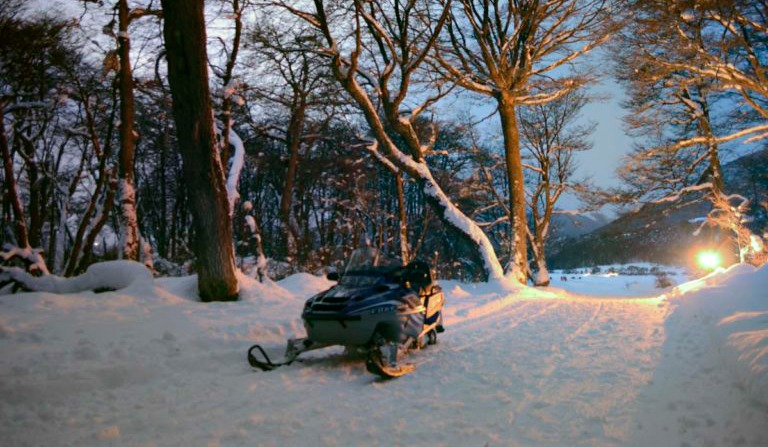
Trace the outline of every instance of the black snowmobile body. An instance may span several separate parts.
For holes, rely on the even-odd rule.
[[[306,301],[302,314],[302,318],[307,334],[306,338],[288,340],[285,362],[272,363],[259,346],[255,345],[249,350],[248,357],[250,364],[261,369],[269,369],[292,362],[302,352],[334,345],[340,345],[352,348],[361,348],[368,353],[367,366],[368,370],[383,377],[397,377],[413,370],[413,366],[400,364],[399,359],[405,351],[436,343],[438,333],[443,332],[442,315],[444,296],[440,287],[434,280],[428,264],[417,260],[403,267],[383,258],[374,248],[363,248],[354,252],[344,273],[340,278],[336,274],[329,275],[329,279],[338,279],[338,284]],[[258,360],[254,354],[258,350],[266,359]]]
[[[381,336],[388,342],[404,343],[410,339],[417,341],[427,334],[428,330],[441,330],[441,313],[444,297],[440,286],[432,282],[428,266],[424,262],[415,261],[405,267],[384,267],[347,271],[336,286],[311,298],[306,302],[302,316],[309,340],[332,345],[365,346],[372,342],[375,336]]]

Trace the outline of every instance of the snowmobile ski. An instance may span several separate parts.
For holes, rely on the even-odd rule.
[[[397,364],[399,346],[394,343],[385,343],[370,349],[368,357],[366,361],[366,369],[371,373],[385,379],[400,377],[415,370],[415,366],[411,364]]]
[[[415,366],[411,364],[407,364],[395,366],[391,366],[385,365],[371,358],[366,361],[366,367],[367,371],[384,379],[390,379],[400,377],[409,373],[415,370]]]
[[[289,362],[285,362],[273,363],[269,357],[260,345],[257,344],[250,347],[247,355],[248,361],[251,366],[255,368],[261,369],[263,371],[270,371],[280,366],[291,363]],[[264,360],[259,360],[253,353],[254,349],[255,350],[259,351],[263,359]]]
[[[317,343],[306,338],[300,338],[298,339],[289,339],[286,349],[284,360],[280,362],[273,362],[269,357],[261,346],[257,344],[250,347],[247,354],[248,361],[250,365],[263,371],[270,371],[282,366],[288,365],[294,362],[301,353],[311,350],[323,348],[328,344]],[[255,352],[259,353],[261,357],[260,359]]]

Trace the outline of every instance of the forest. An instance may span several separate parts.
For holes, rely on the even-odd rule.
[[[747,197],[728,188],[723,163],[764,148],[768,130],[768,2],[759,0],[271,0],[69,0],[48,8],[45,1],[0,0],[0,148],[3,160],[0,286],[14,281],[23,287],[24,274],[74,277],[99,260],[121,259],[142,262],[157,275],[198,275],[198,292],[204,301],[238,299],[237,270],[263,281],[299,272],[324,273],[339,266],[354,248],[368,244],[403,259],[429,259],[441,278],[549,284],[547,255],[559,202],[566,193],[578,196],[584,213],[611,204],[625,211],[646,204],[708,203],[701,225],[731,240],[738,260],[763,264],[765,224],[749,215],[765,207],[765,193]],[[585,105],[602,100],[591,88],[609,78],[625,88],[625,131],[634,138],[618,174],[622,185],[601,189],[577,173],[577,154],[590,150],[595,123],[583,114]]]

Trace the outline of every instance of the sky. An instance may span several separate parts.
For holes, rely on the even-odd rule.
[[[627,112],[620,105],[625,96],[623,87],[606,74],[601,83],[593,87],[590,91],[597,94],[605,96],[605,101],[589,103],[582,110],[582,120],[595,122],[597,126],[592,136],[593,149],[576,154],[576,159],[578,164],[575,174],[575,178],[590,178],[597,187],[612,187],[619,186],[620,182],[616,175],[616,170],[622,163],[622,158],[632,147],[633,139],[625,133],[622,119]],[[575,197],[568,195],[561,199],[559,208],[572,209],[578,207],[578,201]]]
[[[625,134],[622,119],[626,112],[620,104],[624,97],[624,91],[622,87],[607,76],[602,83],[590,90],[609,97],[604,101],[587,104],[583,110],[583,119],[597,122],[597,127],[592,137],[593,149],[577,155],[579,165],[576,176],[590,176],[598,186],[616,186],[619,182],[614,172],[621,162],[621,158],[628,152],[632,144],[632,138]]]

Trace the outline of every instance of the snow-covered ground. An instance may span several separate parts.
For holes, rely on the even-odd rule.
[[[656,285],[657,278],[654,274],[634,275],[611,273],[611,269],[616,272],[629,269],[627,265],[604,265],[599,267],[599,273],[591,273],[591,268],[574,269],[569,272],[558,270],[551,271],[551,287],[564,289],[578,295],[612,297],[626,296],[631,297],[648,297],[657,296],[662,292]],[[678,267],[664,266],[647,263],[634,263],[633,267],[649,270],[656,268],[669,273],[667,277],[672,286],[686,282],[688,278],[684,270]]]
[[[331,285],[327,280],[303,274],[267,286],[242,277],[243,302],[203,304],[195,301],[195,278],[122,280],[126,288],[112,292],[64,294],[32,293],[0,296],[0,444],[10,446],[108,445],[131,446],[320,446],[324,445],[507,446],[768,446],[768,268],[737,267],[661,292],[649,286],[625,287],[626,276],[572,280],[544,290],[524,289],[509,293],[494,285],[441,282],[447,293],[446,328],[437,345],[411,355],[418,369],[409,376],[383,382],[366,372],[362,359],[347,356],[338,348],[315,352],[304,361],[268,373],[252,371],[245,360],[246,348],[257,341],[274,354],[282,351],[285,338],[304,335],[299,316],[305,298]]]

